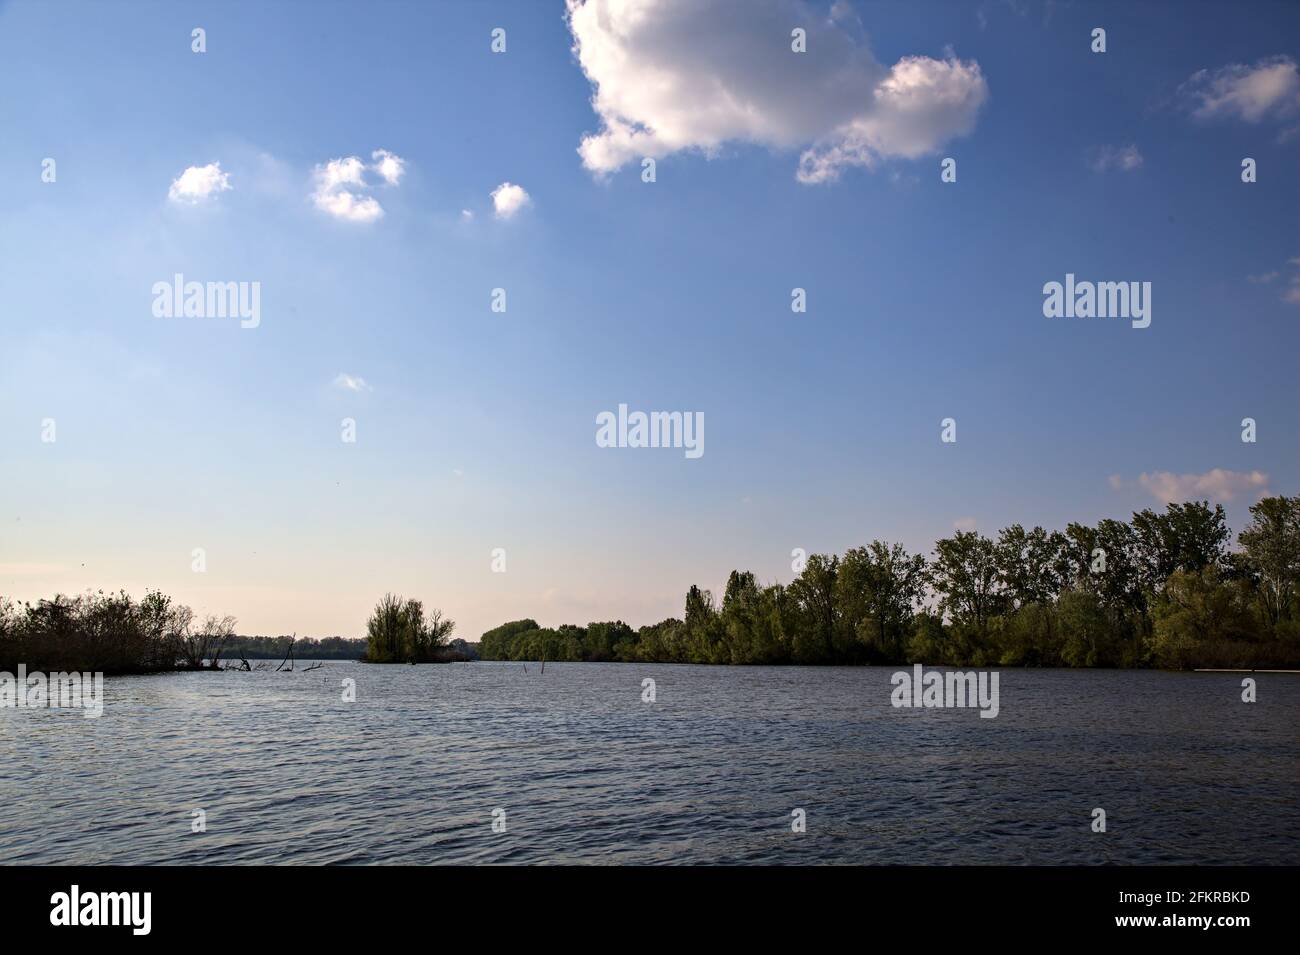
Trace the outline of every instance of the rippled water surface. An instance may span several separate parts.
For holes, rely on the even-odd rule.
[[[741,668],[616,664],[497,664],[384,667],[334,662],[308,672],[204,673],[107,679],[104,717],[88,720],[75,711],[0,710],[0,860],[13,863],[816,863],[1295,863],[1299,861],[1300,675],[1257,675],[1259,703],[1241,703],[1240,674],[1002,670],[999,717],[981,720],[975,710],[909,710],[890,707],[890,668]],[[1090,832],[1093,807],[1106,809],[1107,833]],[[807,810],[807,833],[790,832],[794,808]],[[205,809],[207,831],[191,834],[191,810]],[[657,702],[642,703],[642,679],[656,680]],[[343,679],[356,679],[356,703],[341,702]],[[495,809],[505,810],[506,833],[491,831]]]

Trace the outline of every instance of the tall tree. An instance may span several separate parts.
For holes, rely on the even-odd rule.
[[[1163,515],[1148,509],[1133,514],[1132,525],[1135,537],[1135,552],[1145,588],[1152,593],[1161,591],[1169,577],[1176,571],[1195,573],[1208,566],[1219,564],[1224,556],[1229,536],[1224,509],[1220,504],[1211,509],[1206,501],[1183,503],[1170,503]]]
[[[759,610],[759,590],[752,572],[732,570],[725,591],[721,611],[723,630],[730,657],[729,662],[738,663],[753,662],[763,656],[757,642],[758,635],[756,629]]]
[[[725,663],[721,623],[711,592],[692,585],[688,591],[685,606],[684,621],[690,657],[689,662],[702,663]]]
[[[1055,599],[1065,583],[1064,571],[1068,540],[1059,532],[1049,533],[1039,526],[1028,532],[1017,523],[1002,530],[995,548],[998,578],[1004,593],[1015,607],[1047,603]]]
[[[881,661],[900,662],[905,658],[905,642],[910,635],[913,614],[921,602],[925,585],[926,561],[922,555],[911,555],[899,544],[889,544],[876,540],[867,546],[849,550],[841,561],[836,581],[836,598],[841,626],[853,640],[867,645]]]
[[[802,572],[791,584],[787,591],[798,607],[807,636],[825,663],[835,659],[835,635],[837,627],[837,612],[835,599],[836,583],[839,567],[838,557],[815,554],[809,556]]]
[[[1290,618],[1300,583],[1300,497],[1275,496],[1263,499],[1249,509],[1253,520],[1237,537],[1243,550],[1239,562],[1249,573],[1255,586],[1262,617],[1268,625],[1275,628],[1282,620]]]
[[[954,537],[936,541],[935,558],[930,565],[929,581],[940,596],[940,608],[956,624],[973,627],[981,637],[986,637],[989,619],[1002,609],[1004,602],[999,591],[996,549],[992,540],[974,531],[958,531]]]

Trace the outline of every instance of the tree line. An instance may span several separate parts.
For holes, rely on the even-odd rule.
[[[0,598],[0,670],[11,673],[22,663],[31,671],[55,672],[86,671],[113,674],[162,672],[185,669],[215,669],[234,632],[235,618],[210,616],[198,621],[192,609],[155,590],[137,601],[124,592],[113,594],[100,591],[71,597],[60,595],[31,604]]]
[[[732,571],[721,599],[695,585],[687,591],[683,616],[635,629],[621,621],[543,628],[531,619],[510,622],[481,635],[480,652],[484,660],[625,661],[726,664],[924,664],[970,667],[998,666],[1291,668],[1300,664],[1300,495],[1265,498],[1250,508],[1251,520],[1232,551],[1224,510],[1205,501],[1170,504],[1162,514],[1146,508],[1125,521],[1105,519],[1092,526],[1072,522],[1062,532],[1012,525],[992,537],[966,530],[936,542],[931,557],[908,553],[900,544],[875,541],[840,555],[810,555],[791,584],[760,585],[750,571]]]
[[[314,660],[359,660],[366,654],[367,640],[335,636],[324,638],[296,638],[285,635],[275,637],[235,635],[225,644],[224,655],[229,658],[264,659],[282,659],[285,655],[287,642],[294,639],[294,653],[299,659]]]
[[[138,601],[124,591],[115,594],[98,591],[71,597],[61,594],[29,604],[0,598],[0,671],[14,672],[21,663],[31,672],[89,671],[110,674],[133,674],[206,669],[233,669],[253,669],[248,660],[364,660],[371,662],[448,662],[478,658],[474,647],[462,640],[449,641],[455,624],[436,609],[426,612],[421,602],[388,594],[380,600],[370,618],[365,639],[244,636],[234,634],[235,618],[210,616],[199,621],[192,609],[155,590]]]

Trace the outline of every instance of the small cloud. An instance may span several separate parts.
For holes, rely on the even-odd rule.
[[[531,198],[523,187],[509,182],[504,182],[491,192],[496,217],[502,219],[510,219],[522,208],[531,203]]]
[[[361,392],[373,390],[369,384],[363,378],[345,373],[340,373],[333,381],[334,386],[347,390],[355,392]]]
[[[1121,475],[1117,474],[1113,474],[1108,477],[1108,482],[1111,488],[1118,491],[1124,487],[1124,481]]]
[[[1092,169],[1097,172],[1104,172],[1114,168],[1123,171],[1133,171],[1143,166],[1144,158],[1135,144],[1124,146],[1104,145],[1095,150],[1091,162]]]
[[[318,208],[337,218],[357,222],[370,222],[381,218],[383,214],[382,206],[372,197],[362,197],[345,190],[325,194],[316,194],[313,198]]]
[[[977,518],[968,516],[956,519],[953,523],[954,529],[958,531],[971,532],[975,531],[977,527]]]
[[[464,476],[464,471],[459,468],[453,468],[451,473],[455,476],[459,478]]]
[[[892,185],[899,188],[912,188],[920,184],[920,178],[914,174],[910,173],[905,173],[899,170],[894,170],[889,173],[889,179]]]
[[[1179,503],[1195,500],[1207,499],[1212,502],[1230,502],[1239,495],[1254,493],[1262,496],[1268,493],[1268,475],[1260,471],[1242,472],[1216,468],[1201,474],[1176,474],[1166,471],[1139,474],[1138,483],[1161,503]]]
[[[474,214],[471,210],[467,209],[461,209],[460,216],[462,221],[470,221],[474,218]]]
[[[219,161],[203,166],[193,166],[186,168],[182,174],[172,182],[168,194],[169,201],[182,203],[195,204],[215,197],[218,193],[230,190],[229,175],[221,170]]]
[[[321,191],[328,192],[340,187],[349,186],[364,187],[364,164],[357,156],[330,160],[324,167],[317,167],[316,178]]]
[[[366,164],[358,157],[351,156],[332,160],[313,170],[314,189],[311,197],[317,208],[337,218],[355,222],[372,222],[382,217],[385,211],[373,196],[364,193],[369,187],[365,179]],[[372,156],[377,161],[369,168],[378,173],[389,185],[397,185],[404,173],[405,160],[385,150],[375,150]]]
[[[1290,304],[1300,304],[1300,271],[1291,275],[1288,280],[1290,286],[1281,293],[1280,299]],[[1276,270],[1258,274],[1251,274],[1246,276],[1247,281],[1252,284],[1263,285],[1270,284],[1282,277],[1282,273]],[[1292,266],[1300,266],[1300,257],[1294,257],[1288,260],[1288,264]]]
[[[379,149],[372,152],[372,157],[375,161],[372,167],[389,185],[397,186],[405,171],[405,160],[384,149]]]
[[[1255,123],[1269,116],[1288,117],[1300,111],[1300,69],[1291,57],[1283,55],[1258,60],[1254,65],[1231,64],[1212,71],[1203,69],[1192,75],[1179,89],[1196,119],[1210,120],[1228,117]]]

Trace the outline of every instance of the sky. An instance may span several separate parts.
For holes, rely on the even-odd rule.
[[[526,615],[546,626],[619,618],[637,626],[679,614],[691,583],[720,591],[731,568],[751,569],[762,582],[789,582],[794,549],[832,554],[880,538],[923,552],[955,530],[1090,522],[1190,498],[1223,503],[1235,533],[1260,495],[1298,492],[1300,297],[1300,5],[1282,3],[806,2],[795,0],[377,3],[10,2],[0,16],[0,597],[28,601],[60,592],[162,589],[202,614],[235,615],[240,633],[363,636],[369,609],[388,590],[442,609],[465,639]],[[1044,285],[1076,280],[1150,283],[1151,322],[1044,316]],[[619,408],[702,414],[705,449],[598,447],[596,417]],[[154,287],[184,281],[258,283],[258,320],[158,315]]]

